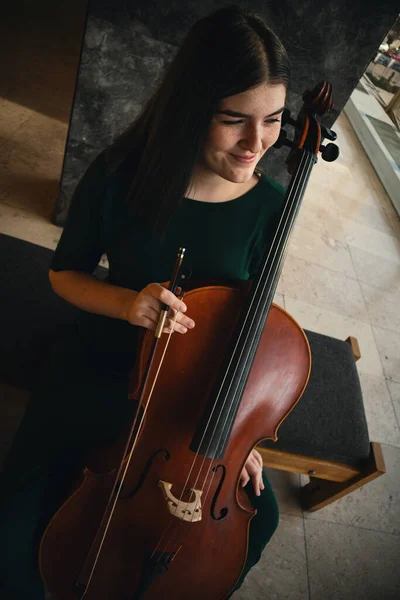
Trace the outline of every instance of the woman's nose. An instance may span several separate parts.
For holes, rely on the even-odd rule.
[[[242,141],[242,147],[255,154],[261,151],[263,146],[262,141],[262,131],[257,127],[251,127],[246,131],[246,135]]]

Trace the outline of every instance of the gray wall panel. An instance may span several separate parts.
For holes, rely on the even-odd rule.
[[[73,190],[90,162],[105,147],[135,118],[144,102],[154,89],[162,73],[171,60],[188,29],[196,20],[225,5],[226,1],[204,0],[200,3],[193,0],[174,0],[167,2],[156,0],[92,0],[88,7],[88,16],[72,111],[59,193],[52,221],[60,225],[64,224]],[[301,106],[301,94],[324,78],[332,83],[335,110],[325,123],[331,125],[345,104],[385,35],[397,17],[399,7],[398,0],[383,0],[379,3],[343,0],[324,2],[320,0],[256,0],[237,3],[262,15],[282,39],[288,51],[292,66],[292,81],[287,105],[295,114]],[[261,162],[271,176],[285,185],[288,180],[284,160],[288,150],[271,149]]]

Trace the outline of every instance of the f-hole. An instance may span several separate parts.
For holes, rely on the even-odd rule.
[[[148,459],[135,487],[131,492],[120,493],[119,499],[123,499],[121,500],[133,497],[139,490],[143,484],[151,467],[154,460],[159,453],[164,453],[164,460],[166,461],[170,459],[170,453],[165,449],[161,448],[153,453]],[[122,486],[120,491],[124,491],[124,486]],[[115,489],[118,491],[118,488]]]
[[[210,515],[212,519],[217,520],[221,520],[226,517],[228,513],[228,509],[226,507],[221,509],[219,516],[215,516],[215,506],[224,481],[226,474],[226,469],[224,465],[220,464],[212,469],[215,474],[220,467],[222,471],[221,477],[210,506]]]

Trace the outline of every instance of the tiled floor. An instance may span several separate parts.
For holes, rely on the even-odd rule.
[[[316,513],[303,513],[296,501],[296,488],[301,483],[298,476],[270,470],[270,477],[280,505],[281,521],[277,532],[266,549],[260,562],[251,572],[235,600],[277,599],[302,600],[392,600],[400,596],[400,221],[345,116],[341,115],[335,125],[342,156],[334,163],[319,162],[313,172],[295,229],[276,298],[305,328],[343,339],[352,334],[359,339],[362,356],[358,364],[371,439],[382,443],[388,471],[386,475]],[[40,59],[43,48],[38,47],[34,58],[39,64],[40,80],[33,95],[23,95],[24,80],[7,79],[0,101],[0,231],[52,248],[56,246],[61,231],[49,222],[60,174],[74,81],[75,55],[45,64]]]
[[[277,492],[282,517],[278,531],[267,547],[260,562],[249,575],[241,590],[234,596],[236,600],[259,599],[364,600],[394,599],[400,597],[400,574],[398,569],[400,552],[400,220],[363,151],[347,118],[342,114],[335,124],[341,153],[336,163],[318,163],[313,172],[295,229],[279,286],[279,300],[304,328],[343,339],[352,334],[358,338],[362,355],[358,365],[371,440],[382,443],[388,474],[315,513],[302,513],[293,500],[294,488],[300,483],[292,476],[274,472],[272,482]]]

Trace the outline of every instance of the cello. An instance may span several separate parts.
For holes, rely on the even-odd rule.
[[[180,249],[170,283],[173,292],[183,288],[188,312],[199,325],[194,336],[160,335],[168,307],[164,305],[156,335],[146,330],[141,340],[134,368],[130,374],[129,395],[136,408],[130,428],[110,447],[90,458],[74,490],[49,523],[42,537],[39,553],[41,576],[55,600],[155,600],[163,597],[178,600],[221,600],[229,597],[246,564],[250,521],[255,513],[245,490],[239,487],[240,474],[250,451],[265,439],[277,440],[277,429],[298,402],[307,384],[311,366],[310,348],[304,332],[290,315],[272,302],[287,250],[288,243],[310,174],[320,152],[324,160],[333,161],[339,154],[335,144],[322,145],[323,139],[336,140],[336,134],[323,125],[317,118],[332,109],[331,86],[324,82],[302,96],[304,103],[295,121],[285,110],[280,135],[275,146],[289,145],[288,170],[291,175],[277,229],[256,280],[235,285],[215,282],[187,285],[188,275],[184,268],[184,251]],[[284,127],[288,124],[295,127],[294,141],[288,140]]]

